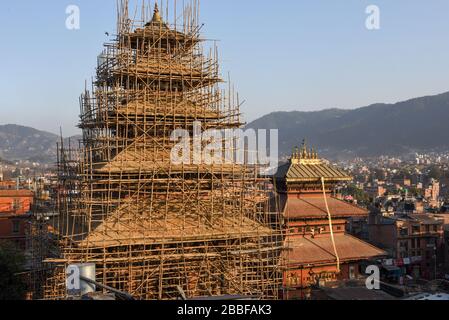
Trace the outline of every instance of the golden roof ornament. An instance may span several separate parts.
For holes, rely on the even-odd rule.
[[[153,23],[157,23],[161,24],[163,23],[162,18],[159,11],[158,4],[157,2],[155,3],[154,14],[151,22]]]
[[[304,139],[302,143],[302,147],[300,149],[297,147],[294,148],[293,153],[291,159],[291,163],[295,165],[319,165],[323,163],[323,162],[320,158],[319,160],[318,154],[315,148],[311,147],[310,150],[307,146],[306,140]]]
[[[307,144],[305,139],[304,139],[302,144],[301,157],[302,159],[306,159],[307,157]]]

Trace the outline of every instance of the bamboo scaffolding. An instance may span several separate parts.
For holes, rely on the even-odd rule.
[[[207,58],[203,53],[204,40],[200,38],[199,2],[195,0],[185,7],[180,18],[174,8],[174,25],[163,22],[160,11],[156,8],[151,22],[145,20],[152,5],[141,4],[141,18],[129,19],[128,0],[119,0],[116,41],[107,44],[98,59],[97,77],[80,98],[80,127],[83,131],[83,140],[77,153],[59,146],[58,164],[59,172],[59,216],[50,222],[56,249],[44,259],[45,276],[38,278],[42,281],[40,293],[44,299],[66,299],[64,282],[66,265],[74,263],[94,262],[97,267],[97,279],[105,285],[128,292],[138,299],[178,299],[181,287],[189,298],[230,294],[258,295],[267,299],[276,299],[282,282],[279,261],[282,240],[277,213],[269,213],[267,181],[258,177],[257,167],[234,164],[212,165],[173,165],[170,160],[170,152],[175,144],[169,138],[174,129],[184,129],[193,134],[193,124],[200,120],[203,130],[241,128],[240,104],[232,86],[228,96],[221,87],[217,47],[213,46]]]

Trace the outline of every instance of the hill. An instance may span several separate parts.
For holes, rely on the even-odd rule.
[[[278,112],[267,115],[247,125],[248,128],[261,129],[279,129],[280,151],[284,155],[290,153],[293,146],[298,145],[304,137],[328,156],[343,155],[341,154],[363,156],[400,155],[414,151],[419,151],[435,149],[449,150],[449,133],[447,129],[449,122],[449,92],[438,95],[423,97],[393,104],[376,104],[352,110],[333,109],[314,112]]]
[[[14,161],[18,160],[47,163],[52,163],[56,162],[56,144],[60,139],[58,135],[28,127],[17,125],[7,124],[9,125],[0,125],[0,158],[9,161]],[[73,139],[77,139],[80,137],[73,137]]]

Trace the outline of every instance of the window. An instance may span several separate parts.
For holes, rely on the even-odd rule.
[[[355,268],[354,266],[350,266],[349,269],[349,278],[352,279],[350,280],[355,279],[356,275],[355,272]]]
[[[14,199],[13,206],[13,210],[20,210],[21,208],[21,203],[20,199]]]
[[[20,231],[20,222],[16,220],[14,220],[13,223],[12,227],[12,231],[14,234],[18,234]]]

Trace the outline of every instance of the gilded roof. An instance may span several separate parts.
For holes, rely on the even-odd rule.
[[[317,153],[313,148],[308,151],[305,140],[300,151],[297,147],[288,163],[280,167],[275,175],[276,178],[283,178],[287,179],[287,182],[313,182],[320,181],[322,177],[327,181],[351,181],[352,177],[344,171],[327,163],[319,158]]]

